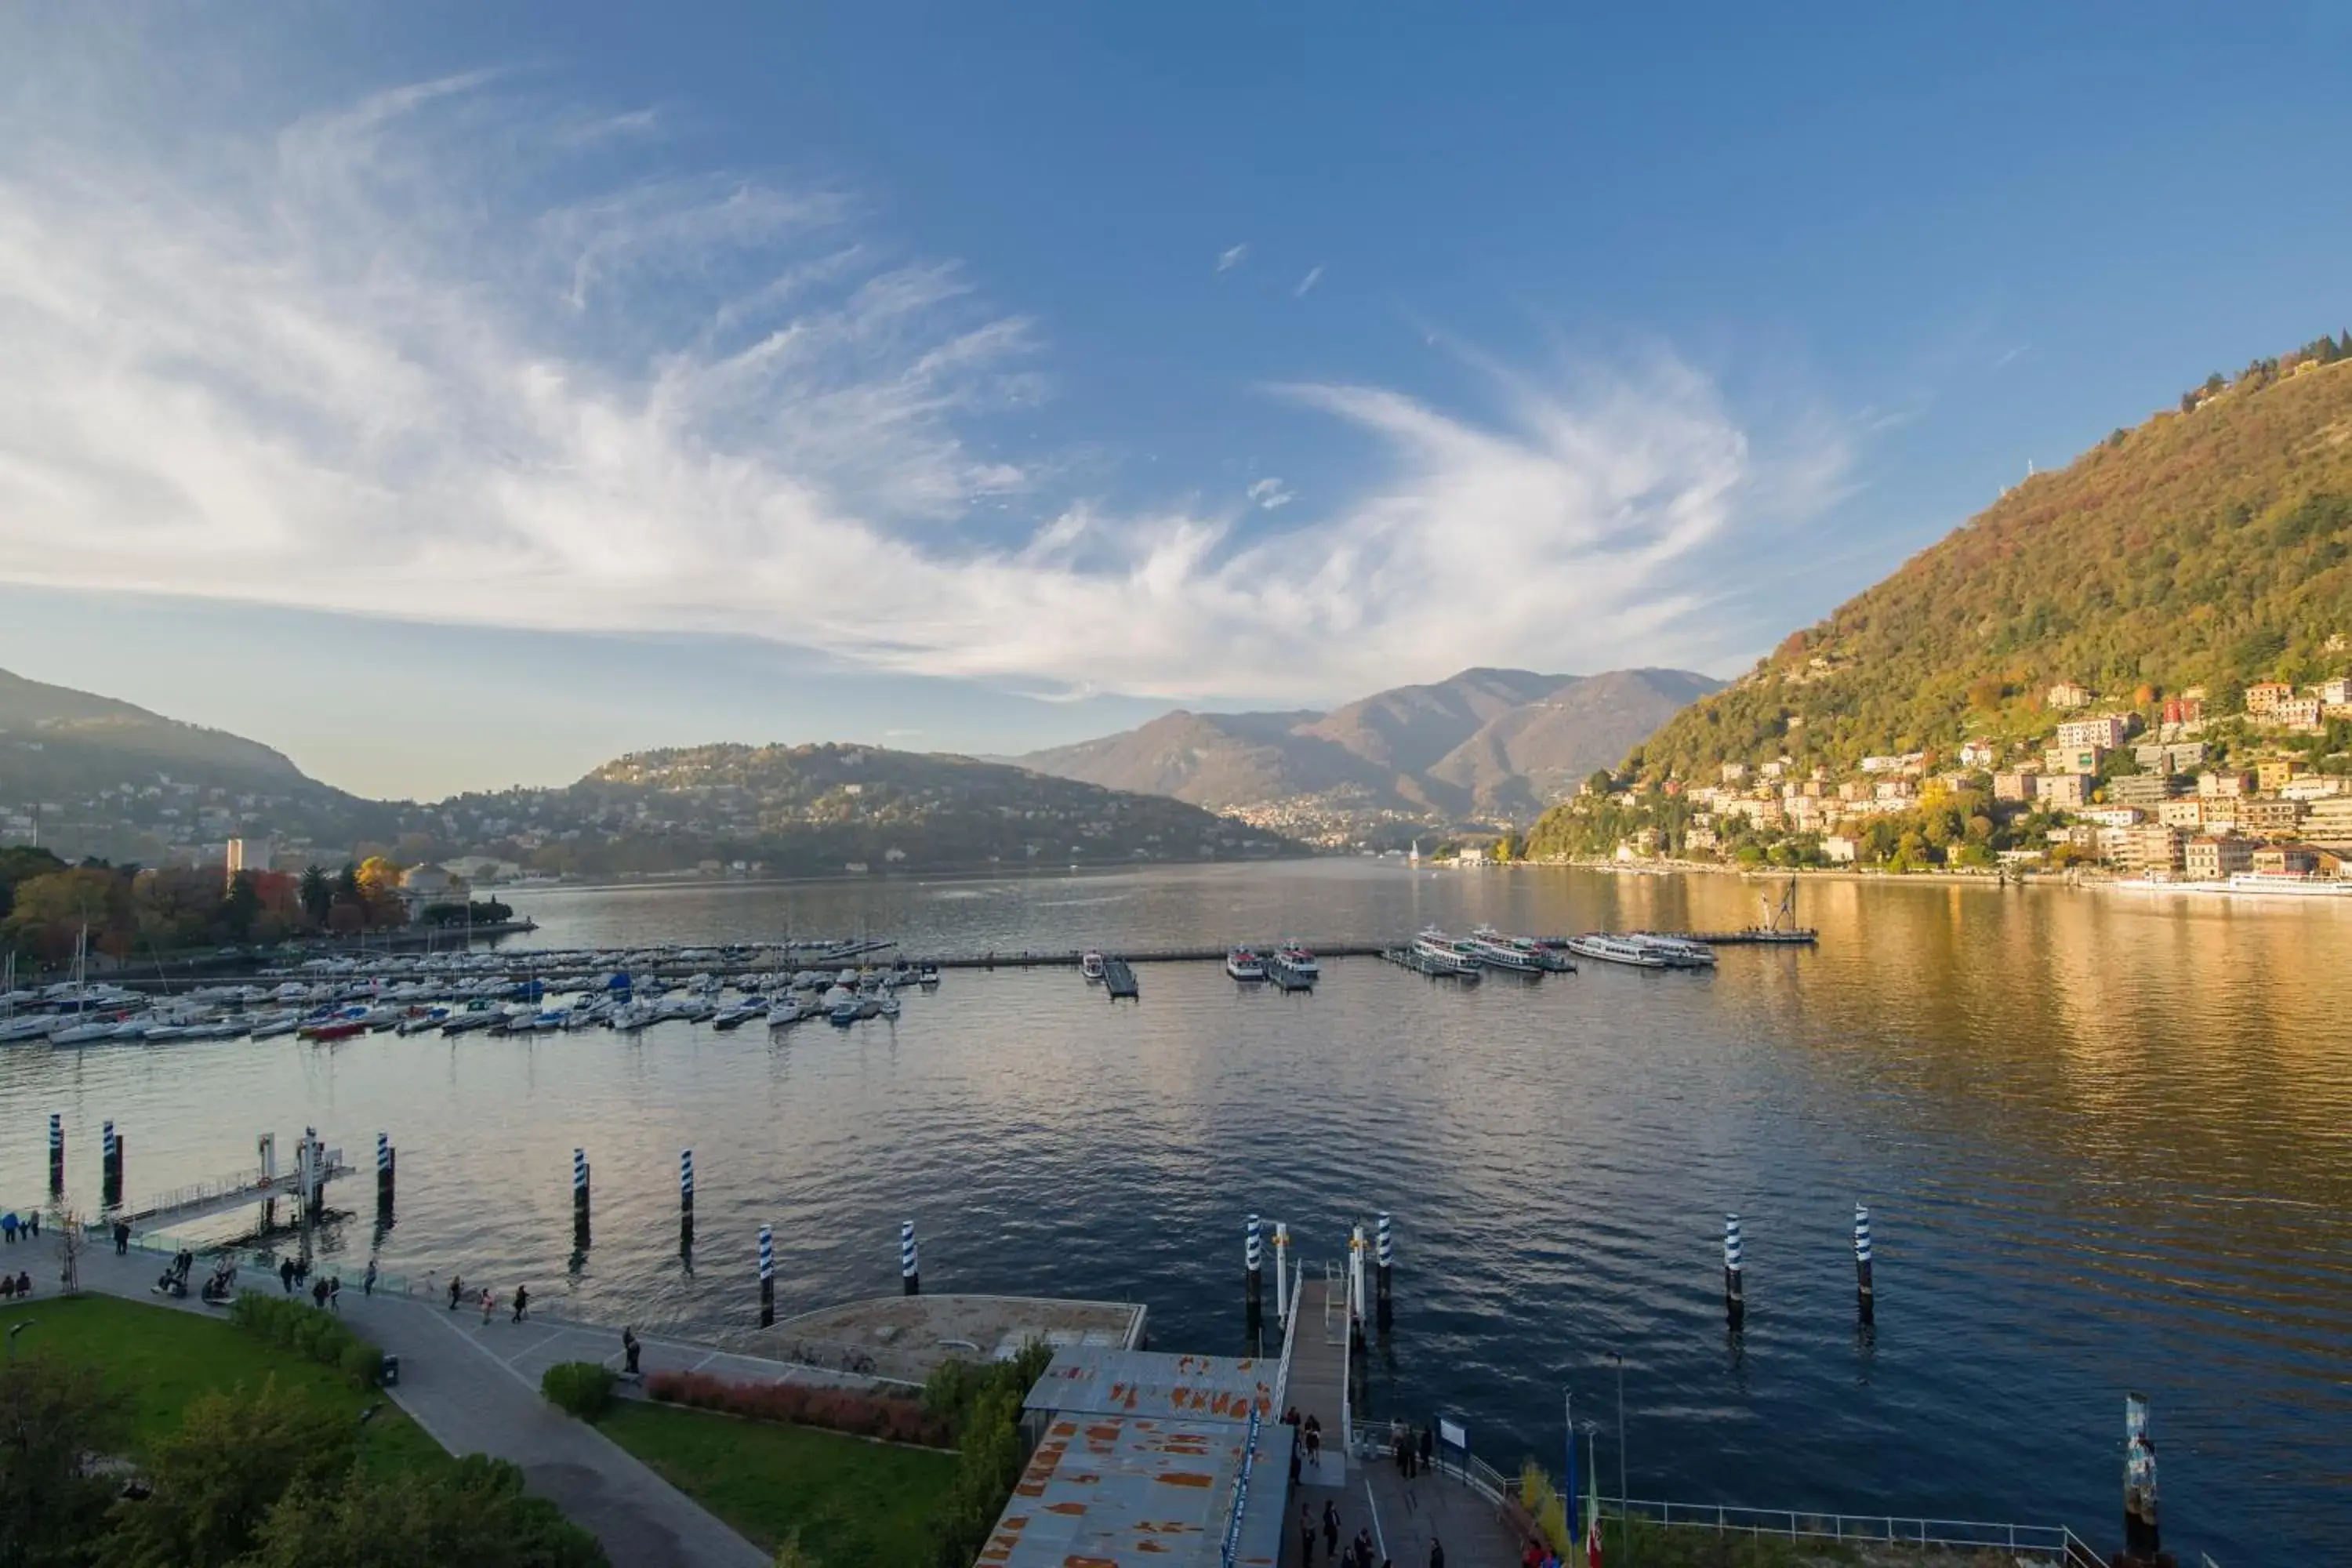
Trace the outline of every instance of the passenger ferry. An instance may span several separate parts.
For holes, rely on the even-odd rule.
[[[1578,956],[1601,962],[1643,968],[1662,969],[1667,966],[1667,960],[1655,952],[1632,940],[1606,932],[1590,932],[1580,936],[1564,939],[1562,945]]]
[[[1284,943],[1277,951],[1276,961],[1297,977],[1310,981],[1319,978],[1319,964],[1312,952],[1302,945],[1295,943]]]
[[[1225,963],[1226,973],[1237,982],[1258,982],[1266,979],[1265,966],[1255,951],[1247,947],[1236,947],[1229,950]]]
[[[1481,956],[1465,942],[1433,928],[1423,930],[1415,939],[1413,949],[1443,968],[1477,970],[1484,964]]]
[[[1083,977],[1090,984],[1098,984],[1105,978],[1105,962],[1103,954],[1097,950],[1089,949],[1083,954],[1080,966]]]
[[[2276,873],[2238,872],[2222,880],[2159,880],[2149,879],[2119,879],[2114,887],[2138,891],[2219,894],[2241,896],[2298,898],[2352,898],[2352,881]]]
[[[1541,973],[1546,967],[1538,955],[1533,943],[1504,935],[1489,926],[1480,926],[1461,944],[1485,966],[1528,973]]]
[[[1646,932],[1633,932],[1624,939],[1659,955],[1669,967],[1690,968],[1706,968],[1715,966],[1718,958],[1714,950],[1706,943],[1685,938]]]

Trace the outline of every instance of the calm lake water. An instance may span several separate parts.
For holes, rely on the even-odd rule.
[[[1608,970],[1456,989],[1364,959],[1330,963],[1314,995],[1241,991],[1213,964],[1145,966],[1140,1005],[1111,1006],[1070,971],[955,973],[896,1022],[725,1035],[683,1026],[509,1040],[428,1037],[1,1051],[0,1192],[40,1190],[47,1113],[66,1115],[75,1190],[95,1194],[100,1118],[123,1127],[134,1194],[248,1165],[256,1131],[313,1123],[362,1163],[378,1128],[401,1148],[398,1223],[379,1243],[387,1272],[518,1284],[567,1314],[711,1332],[756,1321],[755,1228],[774,1226],[781,1314],[896,1289],[898,1220],[918,1223],[925,1288],[1141,1300],[1161,1349],[1242,1350],[1241,1226],[1249,1211],[1289,1221],[1311,1265],[1342,1255],[1347,1223],[1387,1208],[1399,1236],[1396,1328],[1370,1374],[1374,1411],[1454,1415],[1490,1460],[1559,1462],[1562,1388],[1604,1429],[1601,1463],[1614,1476],[1615,1355],[1623,1356],[1627,1467],[1636,1497],[2071,1525],[2100,1544],[2118,1539],[2123,1394],[2151,1396],[2168,1545],[2227,1563],[2340,1560],[2352,1532],[2352,910],[2168,902],[2116,894],[1830,882],[1802,889],[1819,951],[1728,950],[1711,976]],[[549,946],[876,932],[938,952],[1402,938],[1427,922],[1535,931],[1747,924],[1764,888],[1728,878],[1639,878],[1540,869],[1463,874],[1338,861],[1059,879],[543,892],[518,899]],[[1856,1333],[1850,1228],[1856,1200],[1873,1206],[1879,1301],[1874,1335]],[[1719,1236],[1727,1209],[1745,1218],[1748,1320],[1736,1341],[1722,1321]],[[570,1269],[569,1151],[582,1143],[595,1164],[594,1246]],[[696,1151],[699,1235],[691,1275],[676,1249],[676,1157]],[[352,1274],[375,1239],[364,1217],[327,1239]]]

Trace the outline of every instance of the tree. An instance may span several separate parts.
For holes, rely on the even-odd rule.
[[[307,1483],[289,1489],[270,1510],[242,1568],[310,1568],[325,1562],[349,1568],[410,1568],[410,1564],[494,1563],[517,1568],[604,1568],[609,1560],[593,1537],[564,1519],[553,1504],[524,1494],[522,1472],[512,1465],[473,1454],[429,1478],[411,1471],[375,1479],[354,1468],[331,1485]]]
[[[115,1451],[128,1434],[128,1410],[94,1368],[67,1364],[45,1353],[0,1367],[0,1565],[9,1568],[87,1562],[89,1544],[99,1537],[115,1487],[110,1477],[90,1473],[89,1457]]]
[[[302,872],[299,895],[301,906],[314,925],[324,925],[335,897],[334,889],[323,868],[316,864],[311,864]]]
[[[125,1506],[96,1559],[100,1568],[225,1568],[253,1547],[264,1521],[289,1489],[325,1490],[333,1488],[352,1468],[358,1428],[344,1414],[278,1391],[274,1378],[255,1393],[206,1394],[187,1405],[178,1428],[155,1443],[147,1469],[154,1494],[142,1503]]]
[[[255,873],[240,871],[231,879],[219,908],[219,918],[224,933],[240,943],[249,937],[255,921],[263,910]]]

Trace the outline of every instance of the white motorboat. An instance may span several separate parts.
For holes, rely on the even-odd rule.
[[[1483,960],[1467,943],[1431,927],[1419,933],[1413,944],[1415,952],[1439,968],[1452,971],[1476,970],[1483,966]]]
[[[1580,957],[1633,967],[1662,969],[1667,966],[1667,961],[1658,953],[1629,939],[1604,932],[1591,932],[1580,936],[1564,939],[1562,945]]]
[[[1225,961],[1225,969],[1230,977],[1239,982],[1258,982],[1265,979],[1265,969],[1263,962],[1254,949],[1246,947],[1236,947],[1230,950]]]
[[[1625,939],[1656,953],[1669,967],[1690,968],[1714,967],[1718,960],[1715,951],[1705,943],[1688,939],[1650,932],[1633,932]]]
[[[1097,950],[1089,949],[1082,956],[1080,967],[1083,977],[1090,984],[1099,984],[1105,977],[1105,962],[1103,954]]]
[[[1319,978],[1319,964],[1311,951],[1296,942],[1286,942],[1276,952],[1275,959],[1297,978],[1311,981]]]

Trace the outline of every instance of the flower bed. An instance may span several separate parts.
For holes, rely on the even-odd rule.
[[[955,1441],[954,1423],[946,1416],[931,1414],[918,1400],[854,1390],[783,1383],[737,1383],[698,1373],[656,1372],[646,1377],[645,1391],[654,1400],[751,1419],[823,1428],[860,1436],[931,1447],[952,1447]]]

